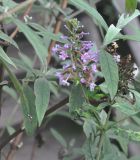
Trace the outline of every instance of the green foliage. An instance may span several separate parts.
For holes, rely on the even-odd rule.
[[[47,110],[50,98],[50,90],[48,82],[45,78],[38,78],[35,82],[34,87],[35,97],[35,101],[37,116],[39,125],[41,125],[41,123],[44,117],[46,110]]]
[[[54,129],[51,129],[51,132],[52,134],[55,138],[63,147],[67,148],[67,143],[63,137],[59,132]]]
[[[133,13],[135,10],[137,6],[137,0],[125,0],[126,12],[129,13]]]
[[[111,55],[105,51],[102,51],[100,54],[100,60],[102,72],[104,76],[106,84],[107,84],[107,88],[110,95],[111,99],[113,99],[117,92],[119,79],[118,71],[118,67],[116,63],[113,59]]]
[[[84,91],[82,88],[82,86],[80,85],[75,86],[73,85],[72,87],[70,96],[69,101],[69,109],[70,113],[74,114],[74,113],[80,109],[80,106],[81,108],[84,102],[85,102]]]
[[[47,56],[47,50],[43,44],[42,39],[37,35],[35,31],[34,31],[24,23],[17,19],[13,19],[14,23],[17,25],[21,32],[23,32],[23,33],[26,37],[28,40],[32,45],[36,52],[36,53],[38,56],[40,60],[43,64],[45,64],[45,60]]]
[[[75,0],[77,1],[73,0],[70,0],[70,4],[71,3],[75,6],[86,11],[90,16],[98,22],[99,26],[101,25],[106,31],[108,29],[108,25],[107,24],[103,18],[96,9],[95,9],[82,0]]]
[[[66,11],[70,8],[63,9],[58,6],[60,0],[47,0],[37,1],[33,7],[38,16],[43,15],[45,20],[42,24],[42,21],[33,23],[26,13],[26,6],[22,7],[18,10],[19,5],[23,5],[23,3],[18,4],[11,0],[3,0],[0,7],[0,11],[4,14],[0,15],[2,26],[4,22],[7,25],[14,23],[23,34],[36,52],[35,57],[31,57],[27,54],[20,51],[19,43],[8,35],[6,31],[2,28],[0,32],[1,45],[0,50],[0,62],[8,73],[8,78],[0,82],[0,86],[2,90],[11,96],[18,103],[20,102],[24,125],[27,135],[34,135],[38,126],[41,127],[45,114],[50,114],[47,120],[50,121],[54,116],[58,115],[67,118],[72,118],[73,122],[83,129],[84,136],[83,147],[79,148],[75,147],[76,139],[72,140],[68,143],[62,135],[56,129],[50,129],[53,136],[62,146],[66,154],[63,155],[63,160],[73,160],[80,157],[90,160],[128,160],[128,143],[132,141],[140,142],[140,133],[139,129],[140,121],[140,104],[139,81],[132,82],[133,77],[126,77],[122,80],[120,75],[121,69],[125,70],[122,65],[122,61],[124,61],[124,66],[129,67],[129,61],[128,57],[123,59],[116,51],[110,52],[108,47],[113,46],[112,42],[123,40],[131,40],[140,42],[140,33],[139,29],[131,35],[122,34],[121,32],[131,21],[139,16],[140,12],[137,8],[137,0],[126,0],[125,6],[127,14],[125,12],[120,16],[116,25],[108,23],[93,5],[100,1],[69,0],[68,3],[88,14],[97,25],[102,36],[102,43],[96,51],[92,48],[95,52],[99,53],[99,62],[94,62],[93,52],[89,59],[86,54],[90,51],[88,42],[86,45],[87,49],[83,51],[83,44],[84,32],[82,32],[82,24],[79,28],[80,22],[76,19],[68,19],[80,12]],[[69,59],[64,57],[65,62],[60,63],[57,58],[57,54],[53,55],[49,51],[49,57],[54,56],[50,64],[47,61],[48,52],[50,49],[49,45],[52,40],[64,45],[64,50],[58,44],[57,52],[61,51],[60,58],[64,52],[68,52],[68,57],[72,57],[72,64],[65,69],[60,67],[64,63],[69,65]],[[61,92],[62,95],[69,93],[69,114],[67,110],[55,113],[54,115],[54,111],[65,104],[65,100],[61,101],[52,108],[48,108],[50,100],[59,98]],[[58,25],[63,17],[65,22],[68,27],[66,31],[68,38],[61,39],[62,33],[55,34],[53,27],[58,22]],[[7,45],[12,45],[20,52],[17,57],[7,56]],[[58,83],[67,83],[67,86],[72,85],[71,87],[58,87],[57,79],[55,73],[60,71],[59,68],[63,71]],[[18,68],[26,72],[24,78],[17,78],[15,72]],[[17,132],[8,122],[7,129],[10,135]],[[86,57],[89,62],[83,63],[82,54]],[[18,16],[24,11],[24,16],[20,19]],[[140,157],[131,157],[129,160],[136,160]],[[120,56],[120,61],[115,59],[116,55]],[[36,56],[39,62],[36,68]],[[133,73],[132,64],[129,72]],[[26,23],[22,21],[27,18]],[[111,116],[115,111],[113,119]],[[105,8],[105,12],[110,8]],[[83,78],[87,82],[82,82]],[[10,16],[8,14],[10,8]],[[84,68],[87,63],[86,70]],[[69,77],[65,77],[68,73]],[[73,69],[78,67],[78,70]],[[93,72],[90,70],[96,70]],[[118,143],[113,143],[114,141]]]

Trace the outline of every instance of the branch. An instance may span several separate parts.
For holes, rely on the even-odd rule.
[[[10,9],[6,12],[1,14],[0,17],[0,22],[4,20],[6,18],[10,16],[8,15],[11,15],[24,8],[30,4],[31,3],[35,2],[37,0],[28,0],[26,1],[22,3],[21,3],[15,7],[11,9]]]
[[[69,97],[67,97],[65,98],[58,103],[51,107],[47,110],[44,118],[45,118],[52,113],[60,108],[64,105],[68,103],[69,99]],[[2,149],[3,148],[14,138],[18,136],[16,135],[18,135],[23,132],[24,132],[25,129],[21,128],[19,129],[11,135],[6,139],[0,142],[0,152]]]

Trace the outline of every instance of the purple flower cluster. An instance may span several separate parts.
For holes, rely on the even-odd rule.
[[[80,39],[82,39],[84,35],[88,35],[90,33],[79,32],[81,33],[76,33],[71,37],[63,36],[62,38],[66,40],[67,40],[68,43],[63,45],[56,44],[54,48],[52,50],[53,53],[58,55],[60,60],[64,61],[63,62],[63,69],[59,72],[56,73],[57,78],[58,77],[60,85],[69,86],[70,84],[70,82],[80,83],[85,86],[90,88],[90,91],[93,91],[96,85],[95,82],[96,78],[95,74],[97,71],[98,58],[98,54],[97,51],[94,50],[95,46],[95,45],[93,42],[89,41],[84,41]]]

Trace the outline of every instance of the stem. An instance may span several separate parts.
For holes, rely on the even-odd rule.
[[[10,9],[6,12],[0,15],[0,22],[4,20],[6,18],[17,12],[22,9],[26,7],[32,3],[33,3],[37,0],[28,0],[26,1],[22,3],[21,3],[15,7],[11,9]]]
[[[96,160],[100,160],[102,149],[104,138],[104,133],[105,132],[101,131],[99,142],[99,143],[98,147],[99,145],[97,155],[96,157]]]

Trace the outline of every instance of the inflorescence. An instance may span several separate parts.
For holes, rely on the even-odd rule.
[[[90,41],[85,41],[81,39],[86,35],[90,35],[89,34],[82,31],[84,25],[80,25],[79,20],[78,22],[76,18],[71,20],[67,21],[65,27],[66,28],[68,32],[68,36],[63,36],[61,37],[62,39],[67,41],[67,43],[63,44],[56,44],[52,49],[53,54],[57,54],[58,55],[60,60],[62,60],[62,70],[56,73],[57,78],[58,77],[60,85],[69,86],[70,82],[74,82],[76,84],[80,84],[85,85],[85,86],[90,88],[90,91],[93,91],[96,85],[95,83],[96,77],[97,67],[99,59],[97,50],[95,50],[95,45],[94,43]]]

